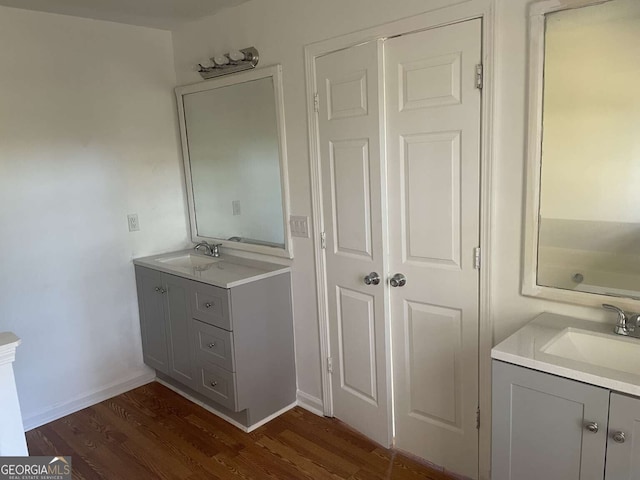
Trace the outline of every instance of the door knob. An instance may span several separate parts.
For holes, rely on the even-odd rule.
[[[625,443],[626,439],[626,436],[624,432],[620,431],[619,432],[615,432],[612,436],[612,439],[617,443],[621,443],[619,444]]]
[[[585,425],[586,430],[587,430],[591,433],[598,433],[599,429],[599,426],[597,422],[590,422]]]
[[[407,281],[406,277],[401,273],[396,273],[390,280],[390,285],[395,288],[396,287],[402,287],[406,285]]]
[[[380,277],[378,273],[376,272],[371,272],[370,274],[364,277],[364,283],[367,285],[378,285],[380,282]]]

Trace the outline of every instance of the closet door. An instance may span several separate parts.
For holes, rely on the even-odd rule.
[[[391,444],[390,388],[385,296],[382,213],[383,207],[380,120],[381,116],[379,70],[380,42],[372,42],[323,56],[316,60],[316,80],[319,101],[318,116],[324,227],[326,236],[326,267],[331,359],[333,367],[332,378],[333,407],[335,416],[384,446]]]
[[[391,289],[391,318],[393,342],[396,437],[396,446],[463,476],[478,478],[478,433],[476,427],[476,412],[478,404],[478,346],[479,272],[474,267],[474,248],[479,246],[479,199],[481,94],[475,85],[476,65],[481,63],[481,20],[473,20],[389,39],[384,43],[385,61],[389,223],[390,278],[397,274]]]

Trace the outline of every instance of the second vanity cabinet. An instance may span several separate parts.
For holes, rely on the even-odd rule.
[[[492,480],[625,480],[640,479],[640,399],[595,386],[507,363],[493,360],[493,407]]]
[[[223,288],[160,271],[137,264],[135,268],[139,302],[144,362],[156,370],[159,379],[200,402],[206,404],[227,418],[249,430],[262,421],[293,404],[296,396],[290,273],[268,275],[227,288]]]

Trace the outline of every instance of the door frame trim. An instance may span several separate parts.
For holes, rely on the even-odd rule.
[[[490,479],[491,437],[491,366],[490,351],[493,345],[493,322],[491,314],[491,265],[492,243],[491,219],[494,202],[492,169],[494,153],[493,130],[493,115],[495,99],[495,13],[494,0],[463,0],[456,4],[377,26],[304,46],[305,73],[313,223],[313,239],[316,275],[316,289],[319,329],[323,411],[326,416],[333,416],[333,400],[331,386],[331,375],[328,371],[328,359],[330,354],[325,253],[323,249],[320,234],[324,229],[321,182],[318,119],[315,111],[316,73],[315,62],[318,57],[367,42],[444,26],[478,18],[482,20],[482,51],[484,70],[484,81],[481,108],[480,235],[480,245],[482,249],[482,267],[480,271],[479,310],[479,405],[482,415],[479,432],[479,479]],[[390,336],[387,336],[387,355],[391,351]],[[389,372],[391,359],[389,354],[387,368]]]

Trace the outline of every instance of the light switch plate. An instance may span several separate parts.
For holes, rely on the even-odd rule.
[[[291,216],[290,221],[291,235],[294,237],[309,238],[308,221],[308,216]]]

